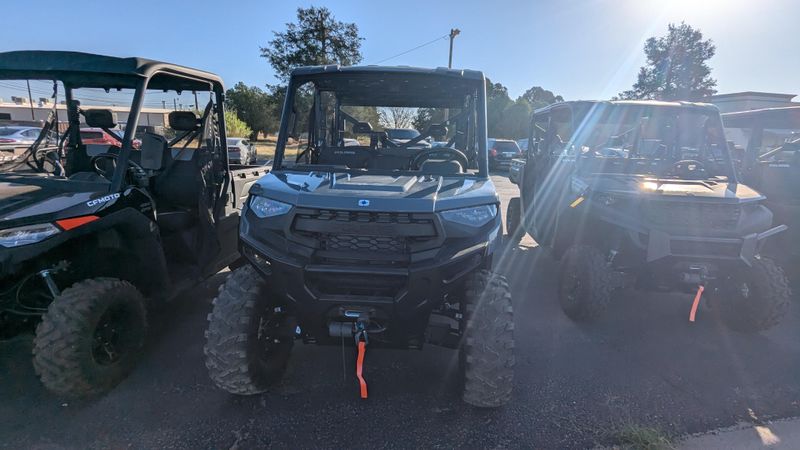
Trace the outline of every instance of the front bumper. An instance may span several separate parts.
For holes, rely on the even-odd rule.
[[[753,260],[758,253],[766,239],[787,229],[787,225],[780,225],[759,233],[753,233],[740,238],[721,238],[686,236],[674,236],[658,230],[650,230],[646,246],[647,254],[647,263],[669,257],[700,259],[714,259],[736,261],[742,261],[750,266]]]
[[[367,315],[371,320],[387,328],[384,338],[388,342],[406,343],[423,337],[431,311],[441,306],[447,295],[461,288],[466,277],[479,267],[488,267],[491,263],[491,256],[499,244],[500,234],[499,215],[474,234],[474,238],[448,238],[440,223],[436,246],[410,255],[405,263],[383,263],[378,256],[363,251],[361,261],[338,261],[328,259],[329,253],[317,248],[311,248],[293,241],[291,231],[276,233],[265,228],[270,221],[254,218],[251,212],[245,211],[240,238],[240,250],[253,266],[270,279],[270,288],[275,295],[285,296],[296,315],[305,335],[320,343],[336,343],[340,341],[328,337],[328,324],[332,321],[346,320],[344,313],[356,311]]]

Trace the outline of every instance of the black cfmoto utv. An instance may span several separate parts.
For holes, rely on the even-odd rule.
[[[0,171],[0,338],[34,330],[34,367],[46,387],[59,394],[74,396],[98,393],[115,385],[132,369],[145,343],[148,306],[158,305],[238,259],[237,232],[242,197],[235,196],[262,175],[255,168],[233,171],[227,163],[222,82],[215,74],[139,58],[120,58],[71,52],[25,51],[0,53],[0,80],[28,80],[35,88],[53,87],[53,106],[36,142],[28,148],[4,150]],[[194,100],[193,91],[209,100],[201,116],[189,111],[144,110],[143,105],[160,101],[165,92]],[[115,110],[81,104],[82,99],[89,102],[130,103],[126,122],[118,123]],[[84,127],[100,128],[117,143],[92,143]]]
[[[291,76],[272,172],[251,187],[240,228],[240,250],[250,264],[233,272],[215,300],[207,333],[206,362],[211,377],[219,387],[236,394],[258,394],[281,375],[297,332],[305,343],[341,345],[343,341],[358,346],[360,363],[365,346],[421,349],[425,342],[459,349],[464,379],[464,401],[477,406],[492,407],[504,404],[510,397],[514,364],[512,306],[507,281],[491,272],[492,258],[502,238],[498,196],[488,174],[484,75],[478,71],[438,69],[321,66],[296,69]],[[389,138],[382,127],[405,126],[384,121],[389,108],[417,109],[419,135],[402,143]],[[419,146],[419,142],[431,136],[448,142],[446,147]],[[358,145],[345,145],[345,138],[358,140]],[[367,393],[362,380],[362,398]]]
[[[704,298],[732,328],[743,331],[765,330],[777,323],[788,302],[789,292],[783,270],[759,252],[767,238],[784,230],[785,226],[772,226],[772,214],[764,205],[764,196],[739,182],[728,150],[718,109],[711,105],[679,102],[617,101],[613,102],[565,102],[537,110],[532,119],[531,147],[519,181],[521,192],[520,210],[521,224],[540,244],[551,248],[561,262],[559,298],[565,313],[575,320],[588,320],[603,312],[615,289],[633,280],[637,287],[661,290],[684,290],[695,293],[692,321],[700,298]]]

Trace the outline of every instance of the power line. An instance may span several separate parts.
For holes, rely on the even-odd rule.
[[[443,35],[432,40],[405,51],[384,59],[377,62],[373,64],[380,64],[387,61],[409,53],[424,47],[432,44],[440,40],[449,38],[450,33],[446,33],[448,34]]]

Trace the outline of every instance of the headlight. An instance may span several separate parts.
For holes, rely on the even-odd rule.
[[[250,203],[250,207],[256,215],[261,218],[264,218],[276,216],[288,213],[291,209],[292,205],[281,202],[264,197],[258,196],[253,196]]]
[[[47,223],[24,226],[2,230],[0,230],[0,245],[8,248],[21,246],[36,243],[60,232],[58,228],[51,224]]]
[[[440,213],[445,220],[451,222],[475,227],[479,227],[485,224],[494,218],[497,213],[497,206],[493,204],[488,205],[443,211]]]

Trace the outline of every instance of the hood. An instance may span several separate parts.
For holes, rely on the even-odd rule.
[[[0,177],[0,228],[7,228],[85,214],[93,212],[101,205],[94,200],[107,195],[108,184],[99,183],[89,183],[57,179],[50,177],[28,176],[6,176]]]
[[[572,188],[574,192],[580,192],[588,190],[616,195],[647,196],[657,197],[667,200],[683,200],[690,199],[735,203],[759,202],[765,199],[763,195],[751,188],[743,184],[724,181],[663,179],[635,176],[606,174],[586,177],[573,177]]]
[[[419,212],[430,212],[499,202],[492,180],[458,176],[454,177],[419,175],[386,175],[334,173],[308,173],[272,172],[255,183],[250,190],[251,194],[267,197],[297,206],[312,208],[376,211]]]

